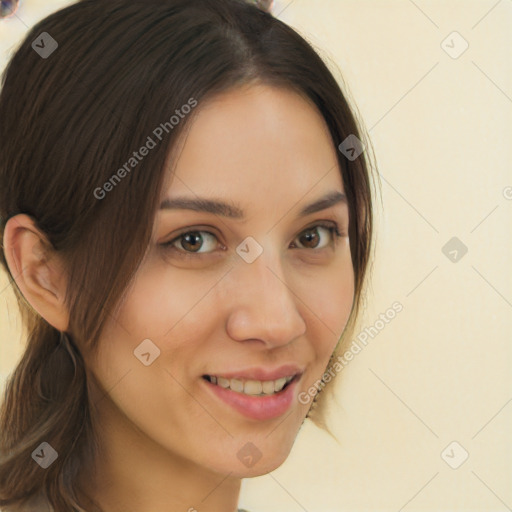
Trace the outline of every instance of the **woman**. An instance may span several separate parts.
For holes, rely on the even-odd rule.
[[[309,44],[292,29],[246,0],[83,0],[37,23],[9,63],[0,97],[0,213],[3,244],[2,261],[16,291],[29,339],[24,355],[8,382],[0,418],[0,504],[5,510],[102,511],[237,511],[241,479],[268,473],[283,463],[306,416],[322,426],[323,399],[316,404],[317,395],[336,372],[335,360],[357,317],[371,249],[372,231],[372,181],[357,123],[335,79]]]

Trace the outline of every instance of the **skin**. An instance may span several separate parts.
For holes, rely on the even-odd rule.
[[[243,220],[187,210],[162,210],[156,215],[151,245],[122,302],[103,329],[97,354],[85,354],[94,420],[102,449],[94,473],[83,476],[82,487],[108,512],[153,511],[236,512],[241,479],[265,474],[279,467],[287,457],[310,406],[301,404],[296,397],[321,377],[348,319],[353,304],[354,280],[348,235],[348,208],[345,202],[301,218],[298,211],[331,191],[344,192],[335,149],[323,118],[309,102],[290,90],[255,84],[225,93],[197,107],[197,115],[189,127],[174,173],[162,192],[162,199],[180,196],[214,198],[236,203],[246,214]],[[69,316],[63,305],[65,279],[57,254],[48,262],[36,249],[45,239],[27,215],[19,215],[9,220],[5,236],[6,257],[21,290],[34,308],[56,328],[65,330]],[[279,418],[261,421],[248,418],[213,396],[201,376],[258,366],[274,368],[291,361],[306,369],[296,388],[291,408]],[[250,235],[263,247],[263,253],[249,265],[235,252],[238,245]],[[150,366],[143,365],[133,354],[144,339],[151,339],[161,352]],[[249,441],[262,453],[261,459],[249,469],[237,458],[238,451]],[[172,250],[161,245],[189,231],[202,231],[195,245],[178,238]],[[321,222],[337,222],[343,237],[337,238],[324,228],[313,229]],[[311,227],[318,238],[311,241],[303,235]]]

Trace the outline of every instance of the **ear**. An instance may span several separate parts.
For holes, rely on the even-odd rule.
[[[19,289],[27,301],[39,315],[55,328],[61,331],[66,331],[69,323],[69,315],[64,301],[66,289],[66,278],[62,262],[45,236],[37,227],[33,219],[25,214],[19,214],[9,219],[5,226],[3,244],[4,253],[10,271]]]

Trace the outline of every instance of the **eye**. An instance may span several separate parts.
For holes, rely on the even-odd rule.
[[[297,248],[301,248],[319,250],[331,245],[336,245],[337,239],[345,235],[339,232],[339,226],[335,223],[322,223],[308,228],[301,233],[297,238],[302,246]],[[330,242],[327,236],[327,242],[323,244],[319,244],[322,237],[318,234],[322,232],[327,232],[330,236]]]
[[[196,230],[194,231],[188,231],[182,234],[170,241],[162,244],[165,248],[191,254],[203,254],[209,252],[208,248],[213,249],[215,248],[215,241],[217,237],[208,231]],[[205,246],[206,250],[202,251],[202,250]]]

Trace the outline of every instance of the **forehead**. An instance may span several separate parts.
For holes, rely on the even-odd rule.
[[[321,190],[334,188],[343,190],[335,148],[325,121],[313,104],[293,90],[258,84],[238,88],[221,94],[198,106],[194,118],[188,128],[174,171],[175,177],[165,192],[169,195],[197,194],[236,195],[243,193],[262,198],[270,192],[278,192],[284,196],[289,195],[291,199],[305,193],[322,180]]]

